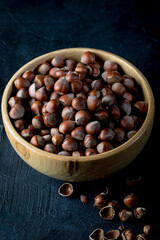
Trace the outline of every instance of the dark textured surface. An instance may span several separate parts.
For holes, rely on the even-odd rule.
[[[93,207],[93,200],[95,195],[103,190],[106,184],[109,188],[111,198],[118,199],[121,203],[123,197],[132,191],[126,187],[125,180],[127,176],[142,175],[144,181],[138,191],[141,197],[140,202],[149,209],[150,216],[145,223],[152,223],[154,235],[151,239],[160,239],[159,202],[159,185],[160,181],[159,168],[159,98],[160,81],[159,77],[160,57],[160,37],[159,33],[160,25],[160,4],[159,0],[143,1],[129,1],[125,0],[103,1],[85,1],[61,0],[57,1],[29,0],[0,0],[0,7],[0,95],[1,97],[5,86],[12,75],[25,63],[42,54],[58,49],[70,47],[89,47],[107,50],[127,59],[139,68],[147,78],[154,92],[156,103],[156,115],[152,134],[147,145],[137,159],[129,166],[122,171],[109,178],[99,181],[87,183],[74,183],[75,193],[72,198],[64,198],[58,195],[57,191],[62,182],[40,174],[27,165],[15,152],[7,139],[1,117],[0,121],[0,240],[68,240],[86,240],[91,232],[96,228],[102,228],[106,231],[122,226],[118,219],[107,221],[100,218],[98,214],[98,210]],[[144,223],[140,221],[128,224],[124,227],[133,229],[136,234],[141,233]],[[90,201],[88,205],[82,204],[79,199],[79,193],[87,195]]]

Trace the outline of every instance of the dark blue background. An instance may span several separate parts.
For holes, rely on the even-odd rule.
[[[59,49],[71,47],[91,47],[109,51],[129,60],[141,70],[148,80],[154,92],[156,104],[156,112],[153,130],[147,145],[137,159],[128,167],[111,177],[100,181],[74,184],[75,193],[72,198],[64,198],[58,195],[57,191],[62,182],[40,174],[27,165],[15,152],[11,146],[6,136],[1,117],[0,121],[0,240],[62,240],[86,240],[91,232],[96,228],[102,228],[106,231],[116,228],[122,225],[117,218],[110,222],[99,217],[98,210],[93,207],[93,200],[95,195],[103,190],[106,184],[109,188],[111,197],[121,202],[124,196],[132,191],[126,187],[125,180],[127,176],[139,175],[143,176],[143,183],[138,190],[143,197],[141,203],[149,209],[150,217],[145,223],[152,223],[154,235],[151,239],[160,239],[159,199],[159,185],[160,181],[159,166],[159,127],[160,117],[159,113],[160,75],[160,2],[156,0],[145,1],[139,0],[123,0],[101,1],[92,0],[88,1],[64,0],[51,1],[37,0],[33,1],[29,0],[0,0],[0,95],[2,96],[5,86],[13,74],[23,65],[34,58],[48,52]],[[136,234],[141,233],[144,223],[140,221],[125,225],[125,227],[133,229]],[[82,204],[79,199],[79,193],[85,194],[90,200],[88,205]]]

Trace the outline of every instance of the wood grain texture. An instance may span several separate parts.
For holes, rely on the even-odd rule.
[[[118,56],[101,50],[86,48],[72,48],[70,49],[64,49],[45,54],[31,61],[18,70],[9,81],[5,89],[2,100],[2,113],[3,121],[7,135],[14,149],[25,162],[38,171],[48,176],[62,180],[73,181],[87,181],[102,178],[110,175],[122,169],[135,159],[145,145],[150,135],[154,118],[154,99],[152,91],[148,82],[141,72],[129,62]],[[135,78],[142,89],[145,100],[148,102],[148,112],[144,123],[138,132],[129,140],[120,146],[108,152],[87,157],[65,157],[45,152],[33,146],[24,140],[15,130],[9,118],[7,103],[12,90],[14,80],[27,70],[33,70],[40,64],[58,55],[64,58],[71,58],[79,61],[82,53],[88,50],[94,52],[96,56],[96,58],[102,61],[109,59],[117,62],[125,73]]]

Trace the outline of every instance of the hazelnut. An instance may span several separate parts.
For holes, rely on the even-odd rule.
[[[77,93],[81,92],[82,86],[82,82],[78,80],[75,80],[71,82],[71,88],[73,93]]]
[[[98,154],[97,149],[95,149],[91,148],[93,149],[89,148],[87,150],[86,148],[85,155],[85,156],[89,156],[93,155]]]
[[[72,82],[76,80],[79,80],[79,76],[77,72],[69,71],[66,75],[66,79],[68,82]]]
[[[21,131],[21,135],[24,139],[29,140],[33,137],[33,130],[28,128],[29,129],[24,129]]]
[[[112,91],[119,96],[123,96],[123,95],[126,91],[126,90],[125,86],[121,83],[114,83],[112,86]]]
[[[82,140],[83,140],[85,136],[85,132],[83,127],[79,126],[81,127],[78,127],[72,130],[71,135],[72,137],[76,139],[81,141]]]
[[[58,111],[60,107],[60,103],[58,99],[53,99],[49,101],[46,105],[46,111],[52,113],[53,112],[57,112]]]
[[[75,126],[75,122],[71,120],[65,120],[67,121],[63,121],[59,126],[59,132],[60,132],[64,134],[69,133],[73,130]]]
[[[71,156],[71,153],[67,151],[61,151],[57,154],[59,155],[66,156]]]
[[[128,130],[129,131],[133,129],[134,127],[134,119],[130,116],[125,116],[121,119],[120,124],[120,125],[124,130]]]
[[[133,217],[133,215],[131,211],[124,209],[126,210],[121,210],[123,211],[119,212],[118,216],[119,216],[120,221],[125,222],[131,220]]]
[[[53,135],[59,133],[59,131],[58,127],[54,127],[50,129],[50,133],[52,137]]]
[[[76,67],[77,63],[76,61],[71,59],[67,59],[66,61],[65,59],[65,65],[70,68],[73,69]]]
[[[102,104],[102,102],[100,98],[95,96],[88,96],[87,101],[87,106],[89,110],[90,111],[94,111],[98,109]]]
[[[107,200],[106,195],[100,194],[98,194],[94,199],[94,207],[98,208],[102,208],[107,205]]]
[[[108,204],[108,206],[112,206],[116,211],[119,207],[119,205],[118,201],[114,200],[110,201]]]
[[[26,121],[23,119],[19,119],[15,121],[14,124],[15,128],[21,131],[21,130],[25,129],[26,125]]]
[[[87,83],[83,82],[82,85],[82,91],[83,93],[87,93],[91,90],[90,89]]]
[[[117,121],[120,119],[121,114],[120,110],[118,106],[114,104],[111,108],[111,111],[110,111],[114,119]]]
[[[108,142],[102,141],[104,142],[99,143],[97,146],[97,151],[100,153],[102,153],[113,149],[113,146]]]
[[[63,143],[62,144],[62,148],[66,151],[73,152],[71,151],[76,151],[78,149],[78,145],[76,141],[76,140],[71,137],[66,139],[65,139]]]
[[[134,87],[134,83],[133,79],[129,78],[124,78],[123,83],[123,84],[126,88],[127,90],[132,91],[132,90]]]
[[[123,95],[123,99],[124,98],[130,102],[134,101],[133,100],[133,95],[131,93],[127,92],[126,91]]]
[[[78,111],[75,115],[75,120],[77,125],[84,126],[89,122],[90,122],[91,118],[91,116],[89,112],[85,110],[82,110]]]
[[[49,75],[53,77],[54,78],[56,78],[56,72],[61,69],[57,67],[54,67],[49,70]]]
[[[109,71],[117,71],[118,69],[118,64],[115,62],[114,61],[106,60],[104,63],[103,68],[104,70]]]
[[[54,127],[55,126],[57,122],[57,118],[55,113],[46,113],[43,117],[44,124],[48,127]]]
[[[119,239],[120,233],[120,231],[118,230],[112,230],[108,231],[105,235],[106,239],[110,240],[114,240]]]
[[[43,150],[51,153],[55,153],[56,155],[57,151],[57,150],[55,146],[51,143],[47,143],[44,148]]]
[[[73,109],[78,110],[82,110],[86,109],[86,100],[82,97],[81,96],[74,98],[72,101],[72,105]]]
[[[32,71],[27,71],[23,73],[22,77],[30,81],[32,81],[34,79],[35,75]]]
[[[138,201],[138,198],[136,194],[132,193],[128,195],[123,199],[124,204],[129,208],[133,208],[137,205]]]
[[[44,86],[40,88],[35,92],[35,98],[40,101],[47,101],[48,99],[48,93],[45,87]]]
[[[131,111],[132,110],[131,105],[129,101],[125,99],[123,99],[120,105],[121,110],[126,114],[124,115],[130,115]]]
[[[125,131],[121,128],[118,127],[114,129],[114,131],[116,135],[115,136],[115,140],[118,142],[120,142],[124,140],[125,135]]]
[[[53,144],[57,146],[61,146],[62,143],[64,139],[64,135],[60,133],[56,133],[58,134],[54,134],[52,137],[52,140]]]
[[[75,115],[75,110],[70,106],[68,106],[64,108],[63,109],[61,113],[62,118],[65,120],[73,120]]]
[[[48,73],[51,68],[50,64],[45,62],[46,63],[43,63],[39,65],[37,70],[39,74],[43,74],[44,75],[48,74]]]
[[[136,240],[136,237],[132,230],[127,230],[129,229],[125,230],[124,230],[121,235],[122,239],[123,240]]]
[[[135,217],[138,219],[140,219],[146,215],[147,213],[147,209],[144,207],[136,207],[133,212]]]
[[[72,154],[72,156],[76,157],[83,156],[83,152],[79,150],[75,151],[73,151]]]
[[[91,121],[93,122],[89,122],[86,126],[85,129],[88,134],[95,135],[99,133],[101,129],[101,126],[99,122],[97,121]]]
[[[31,85],[30,84],[29,80],[26,79],[22,77],[17,78],[14,82],[15,86],[19,91],[21,88],[27,88]]]
[[[36,147],[43,147],[45,145],[45,141],[43,137],[39,135],[36,135],[32,137],[30,141],[30,143]]]
[[[106,239],[105,238],[103,229],[96,229],[89,235],[89,239],[92,240],[97,240],[95,239],[100,240]]]
[[[88,204],[88,199],[85,195],[81,194],[80,197],[81,202],[85,204]]]
[[[60,96],[57,92],[53,91],[50,96],[50,100],[55,99],[59,99],[60,97]]]
[[[68,93],[69,89],[69,85],[68,80],[67,82],[65,77],[61,77],[60,79],[55,82],[54,87],[54,91],[55,91],[60,94],[62,94],[60,95],[64,94]]]
[[[98,90],[96,91],[100,90],[98,91],[102,90],[103,86],[104,88],[104,81],[100,79],[92,81],[91,86],[93,90]]]
[[[15,105],[13,104],[18,104],[23,105],[23,99],[16,96],[14,96],[10,98],[8,102],[9,106],[12,107]]]
[[[52,91],[54,87],[55,81],[53,77],[49,75],[46,75],[44,78],[44,84],[46,88],[48,91]]]
[[[100,97],[101,96],[100,91],[96,90],[92,89],[94,90],[91,90],[88,94],[88,96],[93,96]]]
[[[87,148],[94,148],[97,144],[97,142],[96,137],[95,139],[92,135],[88,134],[87,134],[84,139],[84,146]]]
[[[12,119],[16,119],[15,120],[23,117],[25,112],[25,111],[24,107],[20,104],[14,104],[10,111],[9,110],[9,115]]]
[[[148,108],[147,103],[146,101],[137,101],[136,103],[135,101],[134,107],[137,109],[138,113],[142,114],[146,114],[147,112],[147,106]]]
[[[54,76],[56,79],[59,79],[59,78],[65,77],[68,71],[66,69],[63,69],[62,68],[55,71]],[[50,73],[50,72],[49,73]],[[50,75],[50,74],[49,74]]]
[[[95,54],[89,51],[86,51],[86,52],[82,54],[81,58],[81,62],[86,64],[90,64],[95,62]]]
[[[98,139],[100,139],[102,141],[112,141],[115,135],[114,131],[112,129],[108,128],[103,128],[105,129],[102,129],[98,137]]]
[[[40,132],[41,136],[50,135],[50,129],[41,129]]]
[[[45,75],[39,74],[35,76],[33,83],[36,83],[40,89],[43,85],[44,87],[44,76]]]
[[[62,95],[59,99],[59,100],[64,106],[68,106],[71,105],[72,101],[74,98],[74,94],[72,93],[68,93],[70,94]]]
[[[33,116],[32,122],[32,126],[33,124],[34,128],[38,129],[42,129],[43,127],[43,116],[39,115],[34,117]]]
[[[129,139],[133,137],[137,132],[136,130],[132,130],[128,132],[127,133],[127,139]]]
[[[73,192],[73,185],[70,183],[65,183],[63,184],[59,187],[58,192],[61,196],[66,197],[70,196]]]
[[[57,56],[53,58],[51,62],[52,66],[60,68],[63,67],[64,63],[64,61],[62,57],[58,56]]]
[[[36,101],[32,103],[31,107],[31,111],[36,115],[40,115],[41,113],[41,112],[43,105],[40,101]]]
[[[34,84],[31,84],[28,90],[29,94],[29,95],[31,98],[35,98],[35,94],[39,87],[36,83],[32,83]]]
[[[117,103],[115,102],[117,101],[115,96],[111,90],[107,87],[105,88],[103,88],[101,92],[102,92],[103,97],[102,98],[102,103],[108,106],[111,106]]]
[[[24,99],[28,99],[29,97],[28,89],[26,88],[22,88],[19,90],[18,91],[16,95],[18,97]]]

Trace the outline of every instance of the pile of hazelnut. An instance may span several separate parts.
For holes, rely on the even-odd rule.
[[[144,99],[140,88],[133,77],[121,73],[120,68],[116,62],[107,60],[102,64],[97,61],[94,53],[88,51],[83,53],[79,63],[72,59],[64,59],[60,56],[56,56],[52,60],[42,63],[33,71],[26,71],[14,81],[14,88],[11,97],[8,102],[9,106],[9,115],[13,122],[13,124],[22,137],[31,143],[31,144],[48,152],[66,156],[87,156],[105,152],[110,150],[120,145],[132,137],[141,126],[145,118],[147,111],[147,103]]]

